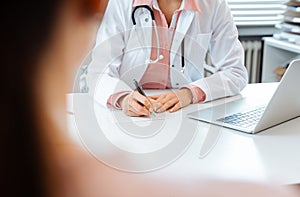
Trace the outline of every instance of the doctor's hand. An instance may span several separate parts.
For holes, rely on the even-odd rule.
[[[177,111],[182,108],[187,106],[192,103],[193,96],[191,90],[187,88],[183,88],[174,92],[170,92],[154,96],[149,96],[157,102],[153,105],[154,107],[154,111],[157,111],[155,112],[160,113],[169,110],[169,112],[173,112]]]
[[[128,115],[129,116],[139,117],[142,116],[150,116],[150,109],[151,105],[146,97],[142,95],[138,92],[136,91],[134,91],[129,94],[125,96],[120,98],[118,101],[124,113]],[[151,100],[154,102],[156,101]]]

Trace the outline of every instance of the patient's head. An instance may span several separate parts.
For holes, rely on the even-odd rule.
[[[28,0],[24,1],[6,1],[1,6],[1,78],[1,131],[0,142],[1,162],[0,166],[2,183],[1,194],[10,194],[10,196],[41,196],[44,191],[43,156],[46,150],[44,144],[61,138],[56,130],[65,129],[64,114],[64,95],[69,90],[69,86],[76,69],[88,51],[93,46],[94,38],[106,5],[107,0]],[[47,132],[52,131],[51,135]]]

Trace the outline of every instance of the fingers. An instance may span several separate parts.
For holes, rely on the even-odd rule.
[[[180,103],[176,103],[178,104],[174,105],[174,107],[172,107],[169,111],[172,113],[177,111],[182,108],[181,107]]]
[[[178,101],[179,99],[175,92],[168,92],[170,93],[161,94],[156,100],[156,101],[164,104],[165,103],[172,99],[176,98]]]
[[[151,105],[146,97],[140,94],[139,92],[135,91],[134,91],[131,96],[132,99],[137,101],[148,108],[149,109]]]
[[[126,114],[129,116],[137,116],[135,117],[144,116],[149,116],[150,114],[149,108],[145,107],[148,106],[150,106],[150,104],[146,97],[145,97],[137,92],[132,92],[131,94],[127,95],[124,99],[122,104],[122,108],[125,114]]]
[[[179,101],[175,93],[171,92],[169,93],[163,94],[158,97],[154,106],[155,109],[154,110],[159,113],[163,112],[167,110],[171,107],[178,103]]]
[[[156,100],[162,95],[153,95],[151,96],[147,97],[154,100]]]
[[[149,97],[148,97],[151,103],[154,104],[157,102],[156,100]]]
[[[190,90],[188,89],[180,89],[180,90],[163,94],[156,96],[157,99],[156,100],[157,102],[154,107],[154,110],[159,113],[167,110],[170,109],[170,112],[174,112],[177,111],[182,108],[189,105],[191,103],[192,99],[192,95]]]
[[[143,116],[143,115],[136,113],[132,111],[129,110],[125,113],[129,116],[134,117],[139,117]]]
[[[179,102],[177,98],[174,98],[168,101],[163,104],[159,105],[161,106],[157,108],[157,112],[160,113],[165,111],[177,104]]]
[[[140,103],[133,99],[134,100],[129,100],[128,107],[129,105],[129,110],[139,115],[142,115],[149,116],[150,114],[149,110],[144,106],[143,107]]]

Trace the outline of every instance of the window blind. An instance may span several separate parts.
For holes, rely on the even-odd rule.
[[[285,4],[286,0],[227,0],[229,7],[231,8],[232,14],[234,18],[235,23],[238,27],[249,26],[273,26],[278,23],[282,20],[282,15],[285,9],[284,2]]]

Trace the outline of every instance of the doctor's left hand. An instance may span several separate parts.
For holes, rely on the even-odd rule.
[[[158,95],[153,96],[149,96],[153,99],[157,101],[156,102],[154,106],[154,111],[157,111],[155,112],[160,113],[169,110],[170,112],[174,112],[177,111],[182,108],[187,106],[192,103],[193,96],[191,90],[187,88],[183,88],[174,92],[170,92]]]

